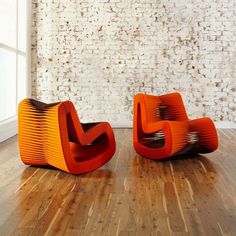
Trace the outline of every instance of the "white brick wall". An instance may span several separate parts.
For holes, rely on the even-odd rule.
[[[190,117],[210,116],[216,121],[236,121],[236,2],[232,0],[180,0],[176,1],[158,0],[61,0],[33,0],[32,73],[33,96],[43,101],[50,102],[69,99],[75,103],[79,115],[82,121],[106,120],[114,122],[132,121],[133,95],[139,92],[158,94],[181,91]]]

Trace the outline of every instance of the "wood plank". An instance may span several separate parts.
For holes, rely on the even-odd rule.
[[[20,159],[16,136],[0,144],[0,235],[118,235],[122,236],[133,235],[235,235],[236,231],[236,141],[236,130],[230,129],[222,129],[218,130],[220,145],[217,151],[210,154],[169,159],[165,161],[155,161],[141,157],[133,149],[131,129],[116,129],[117,152],[111,161],[99,169],[89,173],[77,176],[66,173],[53,168],[38,168],[25,166]]]

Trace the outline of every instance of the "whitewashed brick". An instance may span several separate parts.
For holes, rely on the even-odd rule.
[[[32,87],[33,97],[48,102],[70,99],[74,102],[82,121],[97,121],[101,119],[116,122],[132,121],[133,96],[139,92],[159,94],[177,91],[182,93],[190,117],[210,116],[217,121],[236,121],[236,19],[235,2],[231,0],[224,1],[210,0],[184,0],[172,1],[138,0],[131,1],[119,0],[65,0],[33,0],[32,19]]]

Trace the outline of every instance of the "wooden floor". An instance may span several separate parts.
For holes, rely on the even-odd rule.
[[[117,143],[117,151],[112,160],[103,167],[90,173],[78,176],[72,175],[53,169],[28,167],[21,163],[17,146],[17,136],[1,144],[0,145],[0,235],[90,235],[122,235],[165,235],[236,235],[236,130],[218,130],[220,141],[220,148],[215,152],[204,156],[180,158],[161,162],[143,158],[136,154],[132,146],[132,129],[120,129],[115,131]]]

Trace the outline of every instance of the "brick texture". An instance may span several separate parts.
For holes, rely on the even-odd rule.
[[[139,92],[154,94],[160,94],[178,91],[182,93],[190,117],[210,116],[216,121],[236,121],[236,2],[232,0],[129,0],[33,0],[32,19],[32,75],[33,97],[48,102],[70,99],[74,102],[81,120],[85,122],[89,121],[106,120],[113,122],[124,122],[132,120],[133,96]]]

